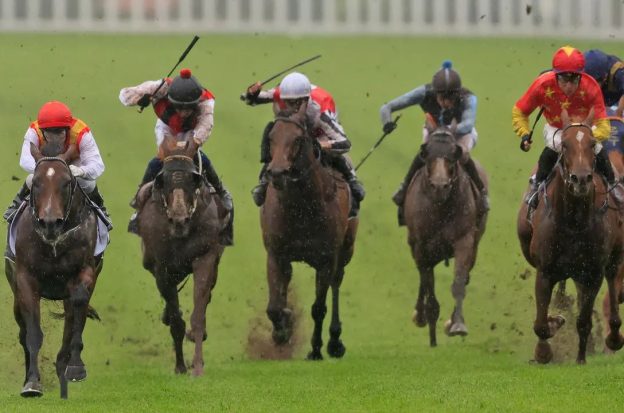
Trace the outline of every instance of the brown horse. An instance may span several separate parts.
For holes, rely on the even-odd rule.
[[[194,307],[191,317],[191,330],[186,332],[186,338],[195,343],[195,351],[192,364],[192,374],[198,376],[203,374],[203,342],[206,338],[206,312],[217,278],[219,261],[224,250],[220,236],[228,221],[227,213],[219,197],[209,187],[192,160],[197,148],[191,143],[179,143],[168,136],[161,146],[164,163],[162,171],[151,185],[151,196],[139,202],[141,206],[138,216],[138,233],[142,240],[143,266],[154,275],[159,292],[166,302],[161,321],[170,328],[176,354],[175,373],[186,373],[182,344],[185,334],[185,324],[179,306],[177,286],[192,272],[194,280]],[[144,197],[147,191],[142,190],[139,198]]]
[[[596,296],[605,277],[608,285],[610,304],[608,321],[610,332],[605,341],[608,348],[618,351],[624,343],[624,338],[619,332],[621,322],[614,283],[618,267],[622,261],[623,247],[622,217],[616,205],[606,191],[607,187],[602,178],[595,173],[594,138],[590,126],[593,116],[592,112],[582,123],[571,123],[565,111],[562,116],[563,125],[561,155],[551,179],[546,188],[541,189],[539,205],[531,216],[527,215],[527,205],[523,201],[518,216],[518,233],[523,254],[529,263],[537,269],[535,289],[537,313],[533,328],[539,340],[535,348],[535,361],[546,364],[552,360],[553,354],[548,339],[552,337],[565,321],[561,316],[549,316],[548,311],[554,284],[571,277],[575,282],[578,294],[579,315],[576,323],[579,340],[577,363],[584,364],[586,360],[586,348],[592,325],[591,317]]]
[[[41,153],[32,145],[31,151],[36,161],[29,207],[12,223],[16,226],[15,257],[8,246],[5,256],[6,275],[14,295],[14,315],[19,327],[19,340],[24,350],[26,375],[21,395],[25,397],[42,396],[43,392],[38,364],[38,354],[43,341],[43,334],[40,323],[40,299],[63,300],[65,321],[62,345],[56,360],[56,371],[61,384],[61,397],[67,398],[67,380],[80,381],[86,379],[86,370],[81,357],[83,346],[82,335],[89,309],[88,304],[93,293],[98,275],[102,267],[102,255],[94,257],[97,229],[96,216],[67,164],[75,154],[74,146],[59,155],[59,150],[50,145],[44,146]]]
[[[469,278],[469,274],[475,263],[479,242],[485,230],[487,214],[478,211],[477,202],[478,192],[467,174],[461,166],[461,157],[467,155],[455,141],[454,128],[442,127],[434,129],[429,124],[430,138],[427,144],[423,145],[421,154],[426,162],[425,166],[415,175],[406,193],[405,216],[408,232],[408,244],[420,274],[420,285],[413,320],[418,327],[429,325],[430,346],[436,346],[436,323],[439,317],[440,307],[435,295],[434,284],[434,267],[443,260],[447,263],[450,258],[455,258],[454,280],[451,289],[456,304],[450,318],[445,324],[445,331],[449,336],[466,335],[468,331],[464,323],[463,310],[463,303]],[[487,176],[481,167],[477,164],[480,175],[487,189]]]
[[[348,219],[350,200],[349,189],[340,174],[322,165],[320,148],[317,140],[309,135],[305,120],[306,104],[295,114],[281,113],[276,116],[274,125],[269,135],[271,158],[267,171],[270,184],[268,188],[266,200],[260,212],[264,244],[267,251],[267,264],[269,295],[267,314],[273,325],[273,341],[279,345],[288,342],[293,332],[292,314],[287,305],[287,293],[292,274],[292,262],[302,261],[316,269],[316,298],[311,311],[314,322],[314,330],[311,341],[312,349],[307,358],[313,360],[322,360],[322,324],[327,311],[326,300],[328,288],[332,287],[332,315],[327,353],[332,357],[341,358],[346,350],[340,339],[342,329],[339,314],[339,290],[344,274],[344,268],[352,257],[358,222],[357,218]]]

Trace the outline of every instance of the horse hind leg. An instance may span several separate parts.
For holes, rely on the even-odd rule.
[[[166,303],[163,315],[163,324],[170,326],[170,333],[173,339],[176,362],[174,370],[176,374],[183,374],[187,372],[183,355],[183,341],[186,327],[179,306],[178,291],[177,293],[176,285],[172,285],[169,281],[167,274],[164,272],[155,274],[157,286],[161,295]]]
[[[577,331],[579,338],[579,345],[576,363],[581,364],[586,364],[586,352],[588,340],[592,327],[592,316],[595,299],[600,288],[602,280],[602,277],[597,277],[597,279],[592,281],[588,286],[580,283],[576,283],[579,294],[579,315],[577,319]]]
[[[339,313],[339,291],[344,274],[344,267],[340,267],[331,283],[332,295],[332,318],[329,330],[330,335],[330,339],[327,346],[327,351],[330,357],[338,358],[342,358],[346,352],[346,348],[340,338],[342,331]]]
[[[612,268],[608,269],[606,276],[608,290],[603,303],[603,307],[604,317],[607,322],[607,333],[605,339],[605,343],[606,347],[605,352],[611,352],[620,350],[624,344],[624,338],[619,330],[622,323],[619,313],[619,304],[621,303],[622,287],[622,276],[624,273],[624,266],[620,266],[619,270]]]
[[[283,261],[279,261],[273,254],[269,253],[267,261],[267,266],[269,293],[269,301],[266,312],[273,325],[272,338],[274,342],[277,346],[287,344],[290,340],[293,333],[293,318],[292,311],[287,306],[288,287],[292,276],[292,267],[290,262]]]
[[[307,358],[309,360],[322,360],[323,358],[321,350],[323,344],[322,339],[322,325],[327,311],[326,300],[328,290],[331,277],[334,270],[326,268],[327,269],[317,270],[316,275],[316,298],[311,310],[311,314],[314,321],[314,328],[311,341],[312,350],[308,353]]]
[[[430,346],[433,347],[437,346],[437,339],[436,335],[437,321],[439,317],[440,309],[439,303],[435,297],[434,274],[432,266],[418,265],[420,276],[420,284],[418,297],[416,305],[416,309],[413,318],[416,325],[420,327],[429,326],[429,330]]]
[[[553,322],[553,317],[548,317],[548,310],[554,285],[550,279],[544,275],[543,271],[538,269],[536,277],[535,291],[536,297],[536,318],[534,324],[534,331],[538,338],[538,342],[535,347],[534,354],[535,361],[541,364],[547,364],[552,360],[553,356],[551,347],[547,340],[555,335],[557,327]]]

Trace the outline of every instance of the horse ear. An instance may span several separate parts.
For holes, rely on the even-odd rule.
[[[427,113],[425,117],[425,128],[429,133],[430,135],[435,130],[437,126],[435,120],[431,114]]]
[[[306,118],[305,117],[308,105],[308,100],[306,99],[300,106],[296,114],[297,117],[302,120]]]
[[[191,158],[193,158],[197,152],[200,146],[194,139],[192,139],[188,141],[185,149],[185,155]]]
[[[561,113],[561,119],[563,127],[564,128],[570,125],[570,120],[569,115],[566,109],[563,109]]]
[[[30,150],[31,154],[37,163],[42,157],[43,159],[43,156],[38,148],[31,142],[30,145]]]
[[[68,148],[64,153],[59,155],[59,157],[67,163],[71,163],[74,159],[78,158],[78,152],[77,148],[75,144],[71,144]]]
[[[455,135],[458,123],[456,119],[454,117],[450,125],[449,129],[451,134],[454,135]]]
[[[454,146],[456,146],[454,154],[454,158],[456,161],[460,160],[463,154],[463,150],[461,146],[457,144]]]
[[[586,125],[591,126],[593,123],[595,113],[594,108],[593,106],[589,111],[588,115],[582,123]]]
[[[428,154],[427,149],[427,145],[428,144],[424,143],[420,146],[420,156],[424,159],[426,158]]]
[[[163,141],[161,143],[160,147],[164,156],[166,156],[177,148],[177,143],[176,138],[169,134],[165,134]]]

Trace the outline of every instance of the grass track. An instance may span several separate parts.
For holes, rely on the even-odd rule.
[[[104,321],[86,325],[84,357],[89,375],[87,382],[70,386],[70,401],[60,402],[52,362],[59,347],[61,323],[46,316],[52,304],[44,304],[44,346],[40,357],[46,395],[40,400],[22,400],[18,395],[23,377],[22,355],[12,314],[12,296],[5,282],[0,287],[0,410],[12,411],[203,411],[422,411],[551,411],[614,410],[621,406],[622,356],[594,356],[582,369],[569,362],[543,367],[529,365],[533,347],[533,277],[521,277],[527,268],[515,237],[515,212],[529,172],[542,147],[539,143],[528,155],[520,152],[510,126],[510,108],[540,70],[549,67],[552,52],[566,40],[545,40],[340,37],[203,36],[185,63],[217,97],[215,130],[205,149],[236,199],[236,246],[225,251],[212,303],[208,307],[208,340],[205,347],[206,377],[174,377],[170,335],[159,319],[163,305],[150,274],[141,269],[139,240],[123,231],[130,211],[127,204],[155,148],[153,135],[154,115],[125,108],[117,101],[119,88],[159,77],[170,68],[190,39],[186,36],[105,36],[0,34],[3,61],[0,72],[6,84],[0,99],[3,150],[0,154],[0,205],[8,204],[24,175],[17,163],[23,135],[42,102],[54,98],[63,100],[92,127],[108,169],[98,183],[117,224],[93,301]],[[333,92],[344,126],[354,145],[351,154],[357,162],[381,135],[378,108],[384,102],[429,80],[442,61],[451,57],[466,86],[479,96],[478,121],[479,143],[474,153],[490,174],[492,210],[465,302],[465,315],[470,334],[465,340],[446,338],[439,329],[439,348],[429,350],[427,331],[415,328],[410,320],[419,280],[406,245],[405,230],[397,228],[390,198],[419,145],[423,115],[418,107],[406,110],[398,128],[360,170],[367,190],[354,259],[347,269],[342,291],[343,338],[348,350],[344,360],[304,363],[311,331],[310,309],[314,283],[311,269],[297,264],[292,284],[303,309],[303,344],[291,362],[251,361],[245,350],[250,327],[259,316],[263,321],[267,293],[257,211],[248,193],[257,178],[260,135],[271,115],[268,107],[248,108],[237,99],[247,85],[316,52],[324,56],[304,69],[314,82]],[[436,279],[443,321],[452,311],[451,269],[439,266]],[[623,43],[576,43],[577,48],[598,47],[617,54]],[[191,288],[183,290],[183,312],[189,317]],[[186,345],[188,360],[192,346]]]

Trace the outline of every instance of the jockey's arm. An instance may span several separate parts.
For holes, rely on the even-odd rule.
[[[274,98],[275,88],[271,88],[273,89],[265,90],[261,90],[257,96],[253,99],[252,104],[253,105],[270,103],[274,101]]]
[[[161,84],[162,80],[149,80],[151,81],[146,81],[136,86],[123,88],[120,92],[119,99],[124,106],[132,106],[137,105],[142,96],[146,94],[153,95],[153,93]],[[166,96],[169,86],[165,81],[164,83],[157,92],[155,96],[152,96],[152,99],[157,100]]]
[[[477,106],[477,97],[471,94],[466,97],[466,105],[462,113],[461,122],[457,124],[456,131],[459,137],[467,134],[471,132],[475,125],[476,120]]]
[[[542,106],[542,100],[540,96],[540,82],[541,76],[535,79],[528,89],[516,103],[512,110],[512,126],[514,131],[519,138],[530,134],[531,132],[529,121],[529,116],[537,107]]]
[[[34,158],[31,153],[30,147],[31,143],[35,145],[38,149],[39,143],[37,135],[34,129],[29,128],[26,133],[24,137],[20,159],[20,165],[26,172],[30,174],[34,173],[36,162]]]
[[[327,112],[320,113],[318,123],[323,132],[331,144],[330,151],[336,154],[342,154],[347,153],[350,149],[351,143],[346,136],[342,127],[337,121],[334,115]]]
[[[530,134],[529,116],[523,113],[521,109],[514,105],[512,112],[512,123],[513,129],[517,136],[522,137]]]
[[[214,107],[215,103],[214,99],[209,99],[198,104],[199,114],[197,118],[197,123],[194,130],[193,134],[193,138],[200,146],[207,141],[210,135],[213,128],[214,120]]]
[[[380,113],[382,125],[392,121],[392,112],[403,109],[410,106],[422,103],[426,94],[426,86],[422,85],[402,95],[381,106]]]
[[[80,142],[79,149],[80,153],[79,166],[84,170],[84,174],[83,178],[89,180],[95,180],[104,173],[105,168],[99,149],[91,132],[87,132],[83,136]]]

